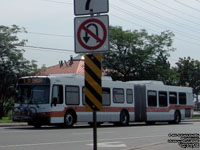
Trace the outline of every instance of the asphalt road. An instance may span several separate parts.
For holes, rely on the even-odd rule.
[[[176,134],[180,133],[185,134],[200,133],[200,122],[183,122],[178,125],[171,125],[163,123],[154,125],[147,125],[140,123],[134,123],[127,127],[116,127],[111,124],[103,125],[97,129],[98,139],[98,150],[136,150],[134,149],[145,150],[183,150],[177,143],[168,143],[169,139],[181,140]],[[77,125],[74,127],[69,129],[54,127],[44,127],[40,129],[35,129],[31,127],[27,126],[5,127],[0,127],[0,150],[93,150],[93,132],[92,128],[87,125]],[[200,148],[193,148],[193,150],[200,149]]]

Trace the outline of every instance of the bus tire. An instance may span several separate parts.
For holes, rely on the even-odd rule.
[[[64,126],[67,127],[72,127],[75,122],[75,114],[73,112],[69,111],[68,113],[67,111],[64,117]]]
[[[129,123],[129,116],[127,112],[126,111],[122,111],[120,114],[120,125],[123,126],[127,126]]]
[[[175,124],[179,124],[181,121],[181,116],[179,111],[176,111],[174,115],[174,118],[173,123]]]

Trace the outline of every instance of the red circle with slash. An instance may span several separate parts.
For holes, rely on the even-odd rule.
[[[101,47],[104,43],[107,37],[107,33],[105,25],[100,20],[92,18],[93,19],[89,19],[83,22],[80,26],[78,30],[77,35],[78,41],[82,47],[88,50],[95,50]],[[90,46],[84,43],[82,39],[81,38],[81,32],[82,30],[88,33],[92,37],[99,42],[98,43],[98,44],[94,46]],[[100,38],[85,26],[86,25],[89,23],[95,23],[100,25],[100,26],[103,30],[103,37],[102,39]]]

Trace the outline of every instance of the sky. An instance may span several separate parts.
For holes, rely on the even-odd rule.
[[[27,39],[28,41],[26,47],[22,48],[25,49],[24,57],[29,60],[36,60],[40,68],[43,64],[48,67],[58,64],[62,60],[69,60],[71,55],[74,57],[78,55],[74,50],[74,18],[76,17],[74,14],[74,0],[0,0],[0,25],[10,26],[14,24],[26,29],[27,33],[19,33],[18,35],[20,39]],[[180,58],[191,56],[190,57],[196,60],[200,60],[200,0],[109,0],[109,24],[113,26],[121,26],[125,30],[137,30],[146,29],[149,34],[159,34],[164,31],[169,30],[175,34],[173,46],[177,50],[170,53],[171,55],[169,59],[173,66]]]

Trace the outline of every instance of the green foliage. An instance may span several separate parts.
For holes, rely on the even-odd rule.
[[[185,58],[179,58],[179,61],[176,63],[177,67],[175,68],[179,76],[178,84],[182,86],[188,86],[193,88],[193,92],[196,96],[197,100],[198,102],[198,96],[200,93],[200,61],[192,59],[189,57]]]
[[[177,67],[176,66],[177,72],[178,72],[180,77],[179,84],[185,86],[189,86],[193,87],[194,84],[195,86],[197,91],[199,91],[200,89],[200,61],[192,59],[189,57],[185,58],[185,57],[183,58],[179,58],[179,61],[176,63]]]
[[[21,40],[17,37],[17,33],[21,32],[25,32],[25,28],[19,28],[18,26],[14,25],[11,27],[9,27],[1,25],[0,28],[0,117],[3,115],[1,114],[5,111],[1,111],[5,109],[4,107],[7,107],[7,103],[5,103],[9,98],[13,97],[10,87],[10,86],[15,85],[18,78],[26,75],[33,74],[37,72],[37,68],[36,61],[32,60],[33,61],[26,60],[23,56],[24,49],[21,49],[21,46],[24,46],[27,41],[25,40]]]
[[[116,27],[110,26],[110,52],[103,54],[103,66],[108,76],[109,75],[115,80],[120,80],[124,81],[133,80],[161,80],[168,84],[173,84],[175,76],[170,77],[172,71],[170,68],[170,64],[168,60],[169,52],[176,50],[172,46],[172,41],[173,33],[169,32],[170,31],[163,32],[159,35],[149,35],[146,30],[123,31],[121,27]]]
[[[10,117],[2,117],[2,119],[0,119],[0,123],[11,123],[12,121]]]

